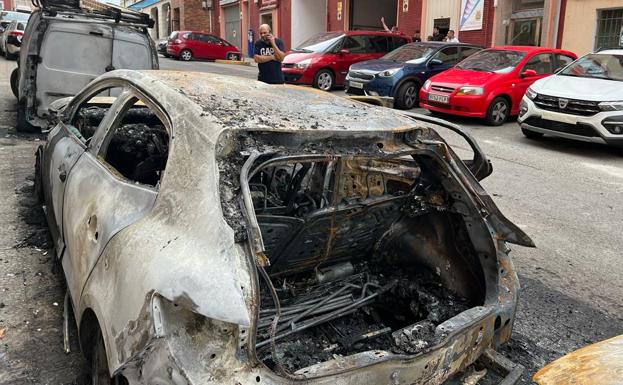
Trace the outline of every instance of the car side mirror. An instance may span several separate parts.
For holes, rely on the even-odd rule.
[[[521,73],[520,77],[523,78],[534,77],[538,75],[536,71],[531,69],[528,69]]]
[[[347,49],[341,49],[339,52],[340,55],[343,55],[350,54],[350,51]]]
[[[429,63],[430,66],[439,66],[443,64],[443,61],[442,61],[438,59],[432,59]]]

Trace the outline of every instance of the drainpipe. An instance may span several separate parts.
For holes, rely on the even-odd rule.
[[[211,7],[208,11],[209,15],[209,29],[210,33],[213,33],[213,29],[212,16],[212,10]]]
[[[557,11],[556,13],[554,26],[553,35],[552,47],[555,48],[558,46],[558,34],[560,21],[562,5],[562,0],[558,0],[557,3]]]

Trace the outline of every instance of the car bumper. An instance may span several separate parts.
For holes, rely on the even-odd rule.
[[[386,80],[375,78],[371,80],[356,78],[352,78],[347,75],[344,85],[346,93],[351,95],[366,96],[389,98],[393,100],[393,91],[394,85],[391,79]]]
[[[623,133],[617,134],[610,132],[605,126],[607,125],[612,128],[613,124],[604,124],[604,122],[621,122],[621,127],[623,127],[623,111],[604,111],[591,116],[584,116],[568,114],[545,110],[538,107],[528,98],[524,96],[521,103],[518,121],[519,125],[524,129],[549,135],[587,142],[609,144],[607,145],[623,146]]]
[[[431,101],[429,99],[429,92],[420,89],[420,107],[433,111],[443,113],[461,116],[479,118],[485,117],[487,105],[485,96],[457,96],[449,94],[433,93],[431,94],[448,96],[448,102],[446,103]]]
[[[167,54],[173,56],[179,56],[180,50],[181,52],[181,47],[175,46],[167,46],[166,51]]]
[[[309,68],[305,69],[291,68],[282,67],[282,71],[284,75],[285,83],[295,84],[312,85],[314,78],[315,70]]]

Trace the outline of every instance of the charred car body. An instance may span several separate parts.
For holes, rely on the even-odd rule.
[[[82,9],[78,0],[65,0],[49,1],[43,0],[33,3],[39,8],[32,13],[23,35],[18,61],[18,68],[14,70],[11,76],[11,86],[15,95],[18,99],[17,131],[37,131],[46,126],[49,106],[54,100],[74,95],[100,74],[116,69],[158,69],[158,61],[156,48],[147,31],[154,23],[148,15],[121,9],[108,5],[102,5],[100,9]]]
[[[38,154],[37,190],[42,194],[58,257],[62,260],[82,346],[99,384],[120,377],[132,384],[439,384],[510,338],[519,285],[508,252],[507,242],[532,246],[531,240],[501,214],[477,181],[491,173],[491,166],[476,144],[458,128],[433,119],[429,123],[400,113],[293,86],[272,86],[236,78],[200,73],[118,71],[102,75],[72,99],[55,102],[58,122]],[[473,148],[474,158],[463,163],[431,127],[431,123],[443,124],[463,135]],[[111,90],[117,97],[100,98]],[[323,118],[337,114],[339,121]]]

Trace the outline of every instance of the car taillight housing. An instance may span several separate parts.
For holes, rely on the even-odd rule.
[[[23,32],[17,31],[12,31],[7,34],[10,36],[21,37],[23,34]]]

